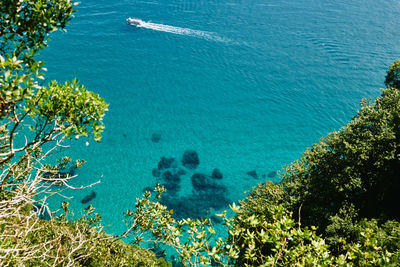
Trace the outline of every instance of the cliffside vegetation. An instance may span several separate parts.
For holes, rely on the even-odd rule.
[[[73,15],[73,4],[68,0],[7,1],[0,1],[0,233],[0,266],[77,266],[101,266],[170,265],[162,259],[158,259],[149,251],[125,244],[120,240],[105,234],[98,222],[101,216],[93,214],[91,206],[80,220],[68,221],[68,204],[63,204],[64,214],[58,217],[45,220],[40,219],[51,215],[46,206],[46,201],[54,192],[55,184],[70,187],[69,180],[74,178],[73,170],[81,166],[83,161],[72,162],[68,157],[61,158],[55,166],[48,165],[45,159],[61,148],[65,139],[84,137],[100,140],[103,127],[103,118],[108,106],[101,97],[85,89],[76,79],[61,85],[54,81],[45,84],[43,62],[35,60],[35,55],[46,46],[49,33],[58,30],[63,30]],[[69,165],[71,171],[64,171]]]
[[[228,236],[225,240],[216,238],[210,223],[206,220],[189,220],[175,221],[164,209],[158,208],[158,212],[150,219],[153,223],[144,225],[163,242],[176,248],[184,261],[188,264],[209,264],[217,262],[222,265],[249,266],[271,265],[282,266],[348,265],[353,266],[398,266],[400,262],[400,219],[398,210],[400,183],[400,91],[392,86],[382,90],[382,94],[375,101],[363,100],[360,109],[350,122],[338,131],[329,134],[304,152],[300,159],[287,166],[280,174],[282,181],[278,184],[267,182],[258,186],[237,206],[232,206],[234,217],[225,218]],[[155,204],[150,201],[145,204],[150,211],[154,210]],[[194,235],[189,239],[184,235],[188,232]],[[392,65],[388,72],[392,71],[396,65]]]
[[[57,164],[49,165],[46,159],[61,147],[66,139],[83,137],[100,141],[107,104],[102,98],[86,89],[76,80],[60,84],[55,81],[45,84],[43,62],[35,60],[35,55],[44,48],[50,32],[64,29],[74,13],[73,4],[69,0],[0,1],[0,228],[0,265],[11,266],[165,266],[172,265],[149,251],[136,246],[149,239],[156,244],[165,244],[175,249],[183,265],[259,266],[263,265],[282,266],[346,265],[351,266],[400,266],[400,216],[398,210],[400,183],[400,66],[399,60],[389,67],[385,83],[387,87],[375,101],[363,100],[359,111],[350,122],[338,131],[333,132],[305,151],[301,157],[281,171],[282,182],[259,184],[239,205],[232,205],[232,212],[221,213],[227,230],[225,237],[218,236],[210,220],[175,219],[172,212],[158,201],[165,188],[157,186],[154,192],[147,192],[138,200],[134,209],[124,214],[128,225],[127,231],[115,237],[105,234],[101,225],[101,217],[89,206],[80,220],[70,221],[67,202],[62,205],[63,213],[54,218],[45,203],[54,192],[49,191],[55,184],[71,188],[69,181],[75,177],[73,170],[82,166],[83,161],[73,161],[67,157],[60,158]],[[121,238],[130,238],[133,244],[122,243]]]

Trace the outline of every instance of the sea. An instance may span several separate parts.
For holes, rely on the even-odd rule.
[[[283,168],[300,157],[302,152],[330,132],[338,130],[354,116],[363,98],[374,98],[380,95],[388,66],[400,55],[400,2],[396,0],[245,0],[82,0],[65,32],[53,33],[47,47],[38,57],[45,62],[47,81],[56,80],[61,83],[76,78],[88,89],[102,96],[110,106],[104,120],[106,126],[101,143],[83,138],[66,142],[71,148],[58,153],[88,162],[74,173],[79,176],[72,181],[72,185],[77,187],[96,184],[83,190],[55,189],[64,191],[50,201],[55,210],[62,201],[69,201],[76,218],[90,204],[101,214],[106,233],[121,234],[125,229],[123,211],[134,210],[136,199],[159,182],[168,188],[161,201],[172,210],[177,218],[194,217],[212,217],[217,225],[220,220],[213,215],[229,208],[230,204],[243,199],[251,188],[268,180],[279,182]],[[128,17],[141,19],[144,23],[138,28],[126,23]]]

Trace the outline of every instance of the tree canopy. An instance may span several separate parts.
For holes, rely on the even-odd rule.
[[[305,151],[302,157],[286,169],[283,175],[283,184],[290,197],[290,201],[295,211],[301,207],[302,221],[308,225],[313,224],[325,229],[329,223],[330,217],[350,209],[355,218],[370,218],[393,219],[399,220],[400,216],[394,203],[399,203],[400,197],[398,193],[400,189],[400,91],[390,87],[382,91],[382,95],[374,101],[364,100],[358,113],[349,123],[338,131],[333,132]]]
[[[0,8],[0,38],[1,42],[0,69],[0,98],[1,142],[0,167],[2,171],[0,190],[16,181],[23,181],[30,172],[36,170],[36,163],[43,155],[41,148],[45,144],[50,142],[57,145],[64,139],[73,136],[92,136],[98,141],[101,137],[101,133],[104,127],[103,120],[107,105],[102,98],[86,89],[76,80],[62,84],[53,81],[48,84],[44,84],[44,62],[38,61],[34,58],[38,51],[44,47],[49,37],[49,33],[58,29],[63,29],[71,18],[73,11],[73,6],[70,1],[2,1]],[[23,166],[24,170],[19,170]]]
[[[391,87],[396,88],[400,90],[400,60],[397,59],[392,65],[391,64],[387,73],[385,81],[385,85],[388,87]]]
[[[110,264],[130,266],[134,264],[147,264],[167,265],[164,260],[160,261],[151,252],[124,244],[105,234],[99,224],[100,216],[93,214],[93,208],[89,207],[81,219],[74,221],[69,220],[67,204],[62,205],[65,213],[56,218],[46,205],[47,198],[56,192],[60,185],[69,188],[68,181],[76,176],[71,172],[62,172],[68,164],[73,164],[74,168],[79,167],[83,161],[71,162],[70,158],[62,157],[55,166],[49,165],[46,160],[52,153],[64,148],[63,141],[68,138],[89,137],[99,141],[104,128],[103,119],[108,106],[99,95],[89,91],[76,80],[60,84],[55,81],[45,82],[45,73],[44,62],[34,59],[38,52],[46,46],[50,33],[57,30],[63,30],[71,18],[74,11],[70,0],[0,1],[0,261],[2,266],[20,266],[55,265],[70,266],[81,265],[102,266]]]

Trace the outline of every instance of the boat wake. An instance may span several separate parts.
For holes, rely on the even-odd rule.
[[[177,27],[168,25],[152,23],[150,22],[144,22],[142,21],[139,25],[135,25],[136,27],[149,29],[157,31],[165,32],[179,35],[183,35],[195,37],[219,42],[229,42],[230,40],[226,38],[221,37],[214,33],[186,28]]]

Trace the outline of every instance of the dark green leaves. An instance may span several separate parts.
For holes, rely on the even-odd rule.
[[[27,50],[32,50],[36,52],[44,47],[48,38],[49,33],[58,29],[64,29],[66,25],[72,17],[73,9],[73,4],[68,0],[40,0],[32,1],[24,0],[20,1],[16,0],[2,0],[0,3],[0,35],[1,45],[0,50],[3,54],[8,53],[20,57],[21,53]]]
[[[387,87],[391,87],[395,88],[400,89],[400,60],[395,60],[395,62],[391,65],[390,66],[388,72],[387,70],[387,75],[385,80],[385,84]]]
[[[329,223],[329,217],[337,214],[346,203],[353,203],[359,212],[358,218],[384,217],[390,219],[399,219],[399,215],[394,209],[392,204],[395,200],[399,190],[400,146],[400,139],[398,127],[398,118],[400,110],[400,92],[392,88],[384,89],[382,95],[373,102],[364,102],[361,109],[351,122],[338,131],[330,134],[305,152],[299,161],[290,165],[284,175],[284,184],[291,197],[294,211],[303,204],[302,215],[303,220],[307,225],[315,224],[324,229]]]

